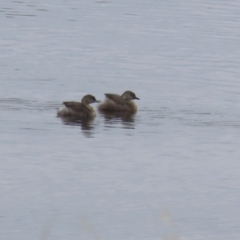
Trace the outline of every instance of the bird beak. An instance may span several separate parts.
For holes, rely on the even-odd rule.
[[[94,101],[97,103],[98,103],[102,102],[99,100]]]
[[[136,100],[141,100],[137,97],[135,97]]]

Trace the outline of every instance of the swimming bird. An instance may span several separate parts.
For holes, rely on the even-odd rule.
[[[105,94],[106,98],[106,100],[98,106],[98,110],[102,112],[129,112],[134,113],[137,111],[137,107],[135,103],[131,100],[137,99],[135,100],[139,100],[139,98],[131,91],[125,91],[121,96],[116,94],[111,94],[107,93]]]
[[[101,101],[95,100],[97,99],[93,96],[89,94],[83,97],[81,102],[71,101],[67,102],[63,102],[63,104],[64,106],[58,110],[57,115],[61,117],[94,117],[96,114],[95,110],[88,104],[99,102]]]

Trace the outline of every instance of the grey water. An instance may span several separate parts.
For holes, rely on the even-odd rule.
[[[240,71],[240,1],[161,1],[149,0],[115,1],[111,0],[81,1],[74,0],[64,1],[19,0],[15,1],[1,1],[0,6],[0,168],[0,240],[37,239],[41,240],[110,239],[144,239],[153,240],[158,239],[190,240],[240,239],[240,234]],[[98,99],[104,100],[104,93],[122,93],[126,90],[133,90],[139,98],[137,115],[131,116],[107,116],[99,114],[91,121],[72,122],[56,117],[56,111],[64,100],[80,100],[85,94],[92,94]]]

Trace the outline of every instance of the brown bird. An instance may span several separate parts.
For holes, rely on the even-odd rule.
[[[105,94],[106,98],[106,100],[98,106],[98,110],[102,112],[129,112],[134,113],[137,111],[137,107],[135,103],[131,100],[137,99],[138,100],[140,99],[131,91],[125,91],[121,96],[116,94]]]
[[[89,104],[97,102],[101,102],[97,100],[96,99],[94,96],[90,95],[86,95],[83,97],[81,102],[71,101],[67,102],[63,102],[63,104],[64,106],[58,110],[57,115],[63,117],[72,117],[70,116],[77,117],[94,117],[96,114],[95,110],[89,105]]]

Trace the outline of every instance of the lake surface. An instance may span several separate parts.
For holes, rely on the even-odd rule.
[[[239,1],[161,1],[106,1],[102,0],[96,1],[0,1],[0,42],[0,113],[0,240],[28,239],[51,240],[99,239],[132,240],[138,239],[155,240],[159,239],[190,240],[240,239],[240,233],[240,67],[240,38]],[[122,93],[126,90],[133,90],[139,98],[137,115],[131,117],[98,115],[93,121],[71,122],[56,117],[56,110],[66,100],[80,100],[85,95],[90,93],[98,99],[104,100],[104,93]]]

